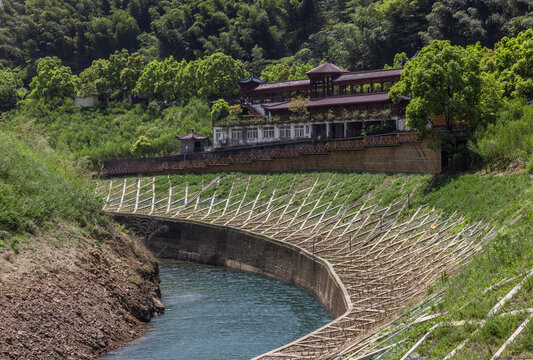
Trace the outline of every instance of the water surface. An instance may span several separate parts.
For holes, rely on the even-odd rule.
[[[164,315],[155,318],[148,324],[142,337],[107,355],[104,359],[115,360],[175,359],[198,360],[229,360],[248,359],[290,342],[318,328],[332,320],[331,316],[317,299],[306,292],[294,286],[277,280],[225,268],[175,261],[161,261],[160,272],[161,279],[162,301],[166,309]]]

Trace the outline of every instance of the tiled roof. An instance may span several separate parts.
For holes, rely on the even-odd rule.
[[[176,136],[176,139],[181,140],[205,140],[209,137],[207,136],[202,135],[192,132],[188,134],[183,136]]]
[[[238,80],[239,83],[244,84],[251,83],[251,82],[259,84],[269,81],[266,79],[261,79],[261,78],[256,76],[252,71],[249,76],[250,77],[248,77],[244,79]]]
[[[268,82],[262,83],[253,89],[253,91],[276,90],[283,89],[287,89],[304,86],[310,86],[310,79],[300,79],[298,80],[290,80],[274,82]]]
[[[325,63],[305,73],[308,75],[328,74],[332,74],[347,73],[348,71],[337,66],[333,64],[328,61],[325,62]]]
[[[395,69],[387,69],[359,72],[350,73],[341,75],[341,76],[334,80],[335,83],[347,81],[367,80],[383,78],[388,77],[399,77],[404,69],[402,68],[397,68]]]
[[[384,102],[390,101],[389,93],[385,92],[381,92],[379,93],[373,93],[353,95],[343,96],[328,97],[314,100],[310,100],[307,106],[308,108],[323,107],[327,106],[350,105],[369,103]],[[290,102],[286,102],[281,104],[271,106],[263,105],[266,110],[285,110],[289,108]]]

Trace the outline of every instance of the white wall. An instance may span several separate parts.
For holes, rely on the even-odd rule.
[[[91,107],[96,106],[99,102],[97,94],[96,95],[90,96],[83,98],[75,97],[75,104],[76,106],[85,107]]]

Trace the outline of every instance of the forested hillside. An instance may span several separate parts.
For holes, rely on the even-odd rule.
[[[406,52],[409,57],[433,39],[448,39],[454,44],[465,46],[480,41],[482,45],[490,47],[505,35],[514,36],[520,31],[533,27],[533,7],[528,0],[329,0],[236,0],[65,0],[3,0],[0,9],[0,61],[5,64],[27,67],[31,71],[36,70],[34,60],[48,56],[57,56],[76,73],[89,66],[93,60],[108,57],[116,50],[138,51],[148,59],[172,56],[177,59],[191,60],[220,51],[248,63],[250,68],[260,68],[267,59],[277,59],[296,54],[296,58],[303,62],[322,59],[327,53],[337,64],[350,70],[379,68],[391,60],[396,53]]]

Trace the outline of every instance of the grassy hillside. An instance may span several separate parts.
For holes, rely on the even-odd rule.
[[[35,128],[35,132],[46,134],[52,147],[60,152],[72,155],[77,159],[86,159],[90,168],[99,168],[105,159],[128,156],[143,156],[167,154],[179,151],[179,143],[174,136],[185,134],[193,130],[208,136],[212,136],[210,108],[207,102],[192,98],[184,107],[176,105],[165,108],[154,102],[148,106],[141,104],[131,107],[126,103],[118,103],[105,108],[95,108],[83,109],[73,105],[72,101],[67,101],[64,105],[52,110],[33,101],[27,101],[20,110],[6,114],[5,121],[11,130],[26,126],[31,126]],[[143,153],[132,154],[131,149],[140,136],[148,137],[150,144]]]
[[[2,314],[0,321],[0,358],[15,358],[34,359],[46,357],[61,358],[68,356],[78,359],[92,359],[131,340],[141,332],[143,323],[162,310],[158,297],[158,268],[151,254],[137,240],[122,233],[101,210],[102,202],[97,199],[88,174],[65,154],[60,155],[51,148],[46,140],[28,122],[10,130],[0,122],[0,303]]]
[[[33,138],[32,147],[17,137],[13,132],[0,130],[0,186],[0,246],[15,248],[19,236],[28,232],[35,232],[41,227],[49,227],[53,222],[65,221],[83,224],[89,222],[97,224],[102,224],[106,222],[104,217],[100,213],[101,203],[95,198],[88,181],[78,177],[73,174],[75,168],[73,163],[60,159],[46,144],[42,138]]]
[[[513,299],[496,315],[488,316],[489,312],[508,292],[525,278],[525,273],[533,268],[533,176],[526,173],[511,175],[485,175],[478,173],[432,177],[428,175],[403,175],[324,173],[289,173],[265,175],[229,174],[175,175],[140,178],[140,187],[137,191],[137,177],[113,179],[112,189],[107,207],[111,211],[150,213],[161,215],[167,214],[211,221],[225,211],[229,218],[222,217],[222,223],[235,215],[236,224],[242,224],[251,208],[263,209],[271,196],[279,199],[279,212],[286,211],[291,214],[291,219],[300,226],[300,215],[310,219],[320,216],[325,207],[335,210],[325,216],[333,216],[339,207],[363,201],[370,210],[374,204],[385,207],[410,194],[409,206],[403,209],[403,221],[408,220],[419,206],[428,205],[423,210],[429,214],[442,213],[444,217],[465,218],[450,231],[455,234],[466,225],[481,222],[498,230],[497,235],[488,242],[480,253],[473,258],[457,273],[442,273],[439,282],[425,289],[428,296],[437,296],[429,304],[428,313],[443,314],[435,319],[416,325],[408,325],[407,329],[389,339],[382,347],[399,344],[384,354],[384,359],[399,359],[434,325],[441,323],[414,352],[429,359],[442,359],[454,348],[466,340],[464,348],[454,359],[489,359],[526,318],[524,313],[499,316],[514,310],[520,310],[533,305],[533,281],[529,280]],[[532,329],[531,325],[508,347],[507,354],[530,356]],[[102,199],[108,197],[109,181],[99,185]],[[424,304],[417,304],[405,314],[416,314]],[[294,192],[312,187],[311,195],[305,195],[305,191],[293,197]],[[346,213],[347,218],[358,211],[357,205]],[[472,324],[457,326],[452,322],[466,321]],[[221,175],[217,186],[206,187]],[[169,186],[172,186],[172,198],[168,201]],[[480,324],[480,320],[487,321],[486,325]],[[139,200],[134,199],[138,190]],[[226,198],[233,199],[226,205]],[[237,217],[235,211],[244,214]],[[277,213],[271,216],[276,220]]]

